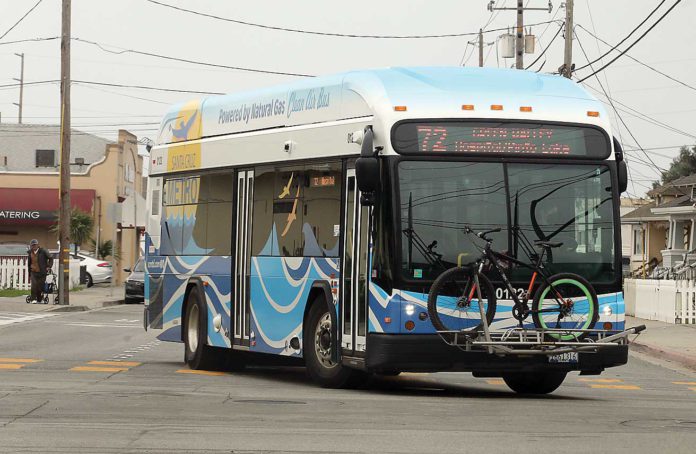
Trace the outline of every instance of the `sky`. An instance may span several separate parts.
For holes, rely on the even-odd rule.
[[[85,41],[72,41],[72,79],[78,81],[221,93],[229,93],[285,83],[301,77],[288,75],[268,74],[192,64],[122,51],[130,50],[222,65],[286,73],[320,75],[371,67],[445,65],[477,66],[478,54],[471,42],[476,36],[409,39],[355,38],[291,32],[230,22],[179,11],[145,0],[72,0],[72,37]],[[676,155],[681,145],[696,145],[696,0],[684,0],[624,56],[584,84],[590,92],[605,101],[600,81],[626,125],[618,119],[609,105],[615,134],[624,143],[630,171],[629,195],[642,196]],[[316,0],[274,1],[156,0],[163,3],[229,19],[267,26],[326,33],[376,35],[424,35],[457,34],[512,27],[516,19],[515,11],[487,11],[488,0],[355,0],[345,3]],[[61,0],[43,0],[18,26],[6,33],[39,0],[0,0],[0,37],[0,71],[0,112],[2,124],[17,123],[19,88],[13,85],[20,74],[20,59],[14,53],[25,53],[25,83],[60,79],[60,39],[12,43],[23,40],[61,36]],[[120,127],[142,137],[155,138],[159,120],[171,104],[203,95],[187,93],[76,83],[72,86],[72,126],[114,140]],[[590,35],[594,34],[614,46],[636,27],[662,0],[576,0],[574,18],[576,38],[573,44],[573,60],[579,68],[587,62],[580,45],[592,61],[610,49]],[[24,86],[23,123],[59,124],[59,83],[46,83]],[[525,55],[525,64],[531,63],[548,45],[548,51],[531,70],[556,71],[563,61],[562,33],[550,44],[561,22],[532,26],[532,34],[538,37],[536,53]],[[559,0],[552,0],[553,11],[526,11],[525,24],[562,20],[566,16]],[[510,67],[515,59],[501,59],[494,44],[484,49],[486,67]],[[621,48],[627,47],[677,0],[668,0]],[[548,7],[548,0],[525,0],[528,7]],[[485,43],[495,43],[502,30],[484,34]],[[515,0],[497,0],[496,7],[514,7]],[[592,66],[596,69],[618,53],[614,52]],[[666,77],[627,57],[632,57],[673,78]],[[579,79],[593,72],[587,68],[577,72]]]

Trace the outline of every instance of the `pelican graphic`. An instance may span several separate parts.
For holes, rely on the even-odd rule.
[[[197,116],[198,112],[196,111],[189,119],[185,124],[183,118],[179,123],[178,128],[172,127],[172,135],[176,138],[184,140],[188,138],[188,134],[190,129],[194,122]]]
[[[294,171],[291,175],[289,180],[287,184],[283,189],[283,191],[279,194],[278,198],[281,199],[285,198],[286,196],[290,194],[290,187],[291,187],[294,175]],[[299,192],[299,188],[298,186],[298,190]]]
[[[287,223],[282,233],[281,232],[281,237],[284,237],[288,232],[292,224],[297,218],[296,214],[299,194],[300,190],[299,186],[298,186],[295,197],[293,205],[292,211],[288,214]]]

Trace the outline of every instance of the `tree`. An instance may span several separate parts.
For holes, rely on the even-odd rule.
[[[693,146],[690,150],[688,146],[682,146],[680,149],[679,154],[671,163],[669,168],[665,171],[661,172],[661,180],[653,182],[653,188],[673,181],[681,177],[696,173],[696,146]]]
[[[78,246],[85,242],[91,235],[94,225],[94,220],[91,215],[77,208],[73,208],[70,212],[70,237],[74,243],[75,251],[77,254]],[[58,232],[59,228],[59,224],[57,222],[51,229],[52,232]]]

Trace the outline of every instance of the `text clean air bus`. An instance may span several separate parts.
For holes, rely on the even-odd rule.
[[[162,330],[159,339],[185,343],[185,361],[195,369],[223,364],[238,367],[264,354],[303,359],[312,378],[325,387],[347,386],[371,374],[393,374],[403,371],[467,371],[479,376],[502,376],[516,391],[549,392],[559,386],[569,370],[591,375],[627,362],[627,345],[576,353],[563,358],[545,355],[499,354],[449,345],[435,330],[426,310],[429,289],[436,276],[476,251],[462,229],[467,226],[475,230],[501,229],[492,235],[494,247],[527,262],[520,250],[519,237],[563,242],[545,267],[580,274],[595,287],[599,300],[598,329],[621,331],[624,327],[618,200],[626,179],[620,146],[611,136],[609,118],[599,102],[578,85],[565,78],[516,70],[457,68],[387,68],[311,78],[283,86],[197,100],[175,106],[163,119],[157,143],[151,150],[146,247],[145,327]],[[493,274],[498,309],[489,329],[496,332],[515,327],[509,292]],[[522,268],[509,271],[515,292],[529,277]]]

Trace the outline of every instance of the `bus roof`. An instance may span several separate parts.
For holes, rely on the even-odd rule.
[[[609,118],[600,102],[575,82],[563,77],[518,70],[482,68],[442,67],[396,67],[380,69],[354,71],[333,75],[310,78],[279,86],[199,99],[173,106],[163,119],[156,144],[164,144],[259,130],[303,125],[374,116],[385,126],[406,118],[494,118],[539,120],[598,125],[610,134]]]

